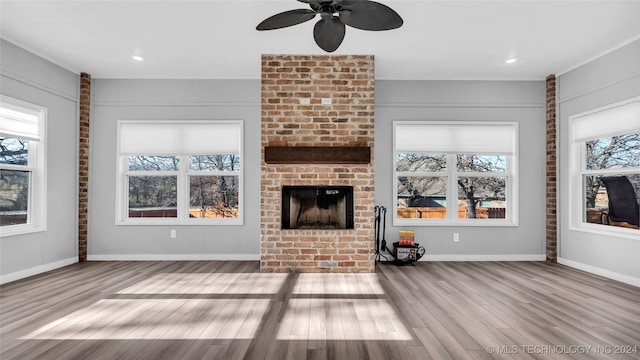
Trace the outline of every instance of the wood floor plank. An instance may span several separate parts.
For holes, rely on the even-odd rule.
[[[147,262],[92,262],[76,264],[0,286],[0,360],[99,359],[246,359],[253,360],[310,359],[401,359],[406,360],[457,359],[640,359],[640,288],[563,266],[536,262],[419,262],[407,267],[378,262],[375,274],[275,274],[259,272],[259,263],[254,261],[151,261]],[[593,346],[590,353],[535,353],[535,349],[559,349],[571,345]],[[619,354],[602,352],[613,346],[626,346],[636,352]]]
[[[285,360],[308,359],[308,351],[307,340],[294,340],[288,342],[288,345]]]
[[[409,354],[409,359],[414,360],[431,360],[434,358],[432,358],[424,347],[419,345],[408,345],[406,347]]]
[[[445,360],[454,359],[449,353],[446,348],[446,346],[441,343],[429,328],[414,328],[414,332],[423,345],[432,359],[440,359]]]

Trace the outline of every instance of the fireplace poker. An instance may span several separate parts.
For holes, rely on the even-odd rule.
[[[378,255],[379,253],[379,243],[380,237],[379,239],[380,233],[380,207],[375,205],[374,210],[374,227],[375,235],[374,233],[375,239],[374,238],[375,244],[375,254]]]
[[[381,246],[383,250],[383,251],[387,249],[386,244],[386,240],[385,236],[386,230],[386,207],[381,207],[382,217],[382,225],[383,223],[382,234]]]

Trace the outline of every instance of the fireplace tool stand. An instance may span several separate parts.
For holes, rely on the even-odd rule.
[[[383,261],[389,261],[388,257],[382,253],[386,250],[386,241],[385,237],[386,227],[386,208],[382,206],[374,206],[375,216],[374,224],[375,238],[375,260],[376,264],[382,258],[386,259]],[[381,219],[383,228],[382,233],[382,240],[380,239],[380,235]]]
[[[375,241],[375,263],[379,262],[383,257],[385,262],[390,262],[389,258],[382,252],[388,252],[392,258],[394,263],[398,265],[411,264],[420,259],[426,253],[425,248],[417,243],[413,243],[410,245],[402,245],[398,242],[393,243],[395,251],[391,251],[387,246],[385,237],[386,235],[386,207],[380,206],[374,206],[375,217],[374,221]]]

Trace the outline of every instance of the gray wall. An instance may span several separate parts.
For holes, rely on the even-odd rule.
[[[386,238],[390,248],[392,242],[398,241],[400,229],[414,230],[417,242],[426,247],[426,260],[544,260],[545,222],[545,88],[544,81],[514,82],[486,81],[376,81],[376,105],[375,170],[376,204],[388,208]],[[519,227],[440,226],[393,227],[393,167],[392,124],[393,120],[413,120],[518,121],[519,128]],[[454,243],[452,239],[454,233],[460,233],[460,242]]]
[[[77,261],[77,140],[78,76],[73,73],[32,54],[4,40],[0,40],[0,93],[15,98],[45,107],[47,111],[46,127],[47,151],[47,231],[0,238],[0,282],[5,282],[72,263]]]
[[[568,120],[570,116],[628,99],[640,95],[640,40],[639,40],[560,76],[557,81],[558,86],[559,122],[559,167],[559,222],[560,226],[559,261],[564,263],[625,281],[640,284],[640,235],[634,238],[569,230],[569,210],[568,191],[570,186],[579,186],[568,182],[569,153],[568,148],[569,141],[568,134]]]
[[[259,259],[260,215],[260,80],[116,80],[94,79],[92,85],[92,108],[91,131],[88,255],[88,260],[117,259]],[[244,225],[234,226],[153,226],[115,225],[116,171],[116,123],[120,120],[198,119],[244,120],[244,157],[241,161],[244,168]],[[177,230],[177,239],[170,238],[170,229]]]
[[[89,259],[257,259],[259,254],[260,140],[260,83],[256,80],[93,80],[90,187]],[[392,208],[392,120],[495,120],[518,121],[520,128],[520,222],[518,227],[415,227],[417,240],[426,246],[430,259],[492,259],[544,259],[544,145],[544,82],[504,82],[376,81],[376,145],[374,151],[376,174],[376,204]],[[116,121],[120,119],[244,119],[245,141],[244,145],[245,219],[243,226],[115,226]],[[397,240],[399,228],[393,228],[390,212],[387,219],[387,239],[392,242]],[[452,232],[460,233],[460,242],[453,244]],[[169,233],[175,227],[179,236],[171,240]]]

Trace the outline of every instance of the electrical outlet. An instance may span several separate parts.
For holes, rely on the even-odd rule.
[[[459,233],[453,233],[453,242],[457,242],[455,243],[459,242]]]
[[[300,98],[300,104],[303,105],[309,105],[310,103],[310,99],[308,98]]]
[[[319,264],[320,267],[326,268],[330,268],[338,266],[336,261],[320,261]]]
[[[177,233],[175,229],[171,229],[170,232],[170,238],[175,238],[177,237]]]
[[[332,103],[332,99],[330,98],[322,98],[321,100],[321,104],[324,105],[331,105]]]

